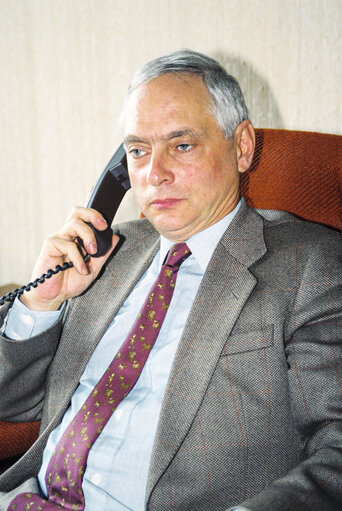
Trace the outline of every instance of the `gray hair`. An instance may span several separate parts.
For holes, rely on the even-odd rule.
[[[134,89],[142,85],[163,74],[170,73],[187,73],[200,75],[205,85],[212,100],[211,112],[222,129],[226,138],[231,138],[237,126],[244,120],[250,118],[239,83],[233,76],[229,75],[223,67],[215,59],[200,53],[190,50],[181,50],[157,58],[143,65],[135,74],[129,86],[128,93],[128,98]]]

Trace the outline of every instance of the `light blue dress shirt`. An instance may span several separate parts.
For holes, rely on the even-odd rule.
[[[97,509],[144,511],[145,492],[151,455],[161,407],[174,356],[196,293],[213,252],[221,237],[238,210],[239,204],[234,211],[212,226],[187,240],[192,255],[183,262],[178,273],[174,295],[156,342],[149,356],[137,383],[128,396],[119,405],[90,451],[82,486],[86,501],[85,511]],[[141,278],[121,308],[93,353],[61,423],[50,435],[44,452],[42,465],[38,478],[43,491],[46,492],[45,483],[45,475],[50,457],[61,435],[80,408],[108,366],[124,340],[149,290],[155,281],[172,242],[161,236],[160,248],[148,269]],[[12,339],[24,339],[37,334],[52,325],[59,313],[37,313],[30,311],[19,302],[14,304],[8,317],[5,334]]]

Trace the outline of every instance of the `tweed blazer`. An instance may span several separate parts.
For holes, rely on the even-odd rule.
[[[155,438],[146,491],[146,509],[162,511],[223,511],[238,503],[254,511],[275,510],[340,510],[342,506],[342,252],[341,235],[336,231],[304,221],[283,212],[251,210],[243,200],[241,208],[216,247],[195,299],[182,335],[171,371]],[[85,293],[69,302],[62,318],[47,331],[29,340],[22,341],[0,340],[0,418],[15,421],[41,419],[40,437],[27,453],[0,477],[0,510],[6,510],[8,502],[20,491],[37,491],[36,476],[40,467],[42,452],[50,432],[61,420],[91,354],[123,302],[151,261],[159,247],[159,235],[146,219],[125,224],[117,228],[121,242],[97,279]],[[2,321],[9,307],[3,306]]]

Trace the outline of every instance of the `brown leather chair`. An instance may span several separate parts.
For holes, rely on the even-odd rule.
[[[285,210],[308,220],[324,224],[342,231],[342,136],[308,132],[266,129],[256,129],[256,150],[252,165],[248,172],[242,175],[241,186],[241,192],[251,207],[256,208]],[[39,422],[25,423],[11,423],[0,421],[0,470],[6,468],[25,451],[34,441],[38,434]]]

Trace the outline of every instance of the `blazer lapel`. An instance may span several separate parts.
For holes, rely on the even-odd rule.
[[[160,416],[152,457],[146,496],[146,501],[161,475],[166,469],[182,443],[196,415],[199,405],[203,398],[222,350],[237,319],[257,281],[247,267],[263,256],[266,251],[262,230],[264,225],[261,218],[243,202],[238,213],[217,246],[204,276],[187,321],[174,361]]]

